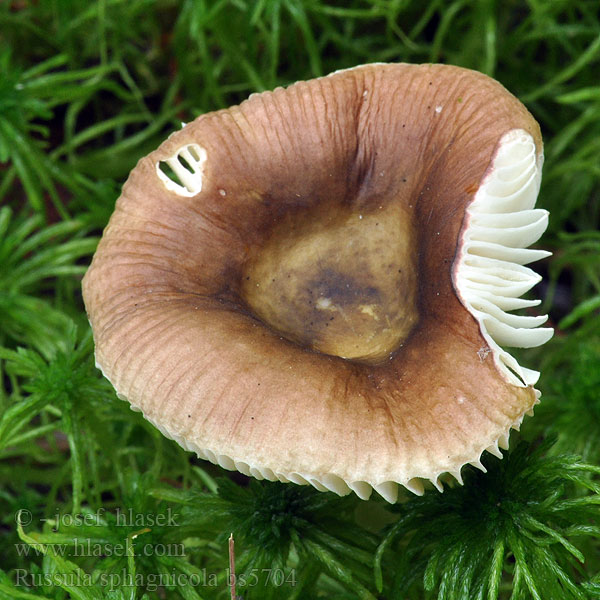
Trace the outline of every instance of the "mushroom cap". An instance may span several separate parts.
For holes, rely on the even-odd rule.
[[[83,282],[84,300],[94,334],[97,365],[119,393],[165,434],[202,458],[257,478],[313,485],[319,489],[368,497],[373,487],[390,502],[396,499],[398,483],[419,494],[426,479],[441,487],[439,476],[447,471],[459,479],[463,464],[477,464],[484,449],[500,456],[509,434],[538,401],[537,373],[521,367],[500,345],[529,346],[546,342],[553,330],[537,328],[546,318],[518,316],[506,312],[536,304],[518,297],[540,280],[525,264],[548,254],[524,248],[538,239],[547,225],[547,212],[534,207],[541,177],[542,143],[538,125],[522,104],[497,82],[477,72],[444,65],[375,64],[362,66],[252,96],[240,105],[201,116],[172,135],[132,170]]]

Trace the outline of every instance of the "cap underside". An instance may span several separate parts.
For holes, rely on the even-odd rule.
[[[540,373],[521,366],[502,346],[526,348],[542,345],[552,337],[554,329],[538,327],[547,321],[547,316],[527,316],[508,314],[512,310],[528,308],[538,305],[541,301],[519,298],[542,280],[540,276],[524,265],[549,256],[549,252],[526,248],[539,239],[548,226],[548,211],[534,208],[540,185],[543,154],[537,152],[533,137],[523,130],[512,130],[502,137],[491,167],[472,202],[468,207],[460,254],[456,264],[454,276],[455,286],[462,302],[477,320],[488,346],[485,351],[491,353],[500,372],[515,385],[535,385]]]

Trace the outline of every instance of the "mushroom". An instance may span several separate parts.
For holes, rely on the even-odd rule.
[[[172,440],[206,460],[256,478],[313,485],[316,489],[368,498],[373,488],[391,503],[397,499],[398,484],[420,495],[427,480],[442,490],[440,476],[448,472],[461,482],[461,467],[468,462],[479,467],[484,449],[501,458],[509,433],[538,402],[537,372],[523,367],[503,346],[530,347],[545,343],[553,330],[539,327],[547,317],[514,315],[510,311],[535,306],[539,301],[519,298],[541,279],[524,265],[549,255],[542,250],[526,249],[544,233],[549,213],[534,207],[540,183],[543,155],[539,126],[521,103],[497,82],[472,70],[442,65],[372,64],[252,96],[238,106],[200,116],[167,139],[156,151],[141,159],[128,178],[83,283],[84,300],[94,334],[97,365],[120,395]]]

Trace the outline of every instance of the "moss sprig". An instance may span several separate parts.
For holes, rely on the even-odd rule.
[[[183,522],[190,535],[212,538],[224,549],[228,536],[233,533],[237,549],[236,562],[238,574],[247,582],[258,576],[257,586],[248,586],[246,598],[273,598],[288,597],[283,593],[292,591],[292,597],[317,597],[319,577],[337,582],[340,590],[351,590],[356,598],[373,599],[371,576],[372,560],[376,537],[353,522],[353,511],[358,500],[352,497],[340,498],[330,493],[321,493],[311,488],[250,480],[247,486],[241,486],[228,479],[217,479],[217,492],[189,492],[178,496],[166,490],[155,490],[153,494],[173,500],[178,498],[183,505],[182,512]],[[275,581],[268,582],[275,572],[282,581],[279,587]]]
[[[395,594],[408,594],[422,584],[429,599],[446,600],[511,598],[511,600],[556,598],[584,600],[587,596],[583,585],[587,578],[583,565],[586,559],[575,541],[587,536],[600,537],[600,484],[597,480],[600,468],[584,463],[575,455],[546,455],[551,443],[547,441],[535,447],[521,441],[500,461],[491,458],[483,461],[488,470],[486,474],[471,470],[466,474],[464,486],[448,489],[441,495],[430,493],[398,507],[399,519],[390,529],[378,549],[375,570],[378,590],[384,589],[384,579]]]

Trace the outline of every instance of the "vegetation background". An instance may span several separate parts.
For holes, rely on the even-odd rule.
[[[237,545],[238,594],[243,598],[488,599],[564,600],[600,597],[600,3],[596,0],[182,0],[3,0],[0,13],[0,599],[176,599],[227,598],[227,538],[233,530]],[[523,352],[522,361],[542,371],[543,403],[512,440],[503,460],[486,457],[487,475],[465,467],[465,485],[419,498],[407,495],[392,507],[376,496],[369,503],[295,486],[245,480],[192,457],[127,408],[94,367],[92,340],[81,300],[80,281],[130,168],[174,129],[202,113],[240,102],[249,94],[369,61],[443,62],[476,69],[497,79],[525,103],[543,127],[546,161],[539,205],[551,211],[550,227],[539,245],[554,254],[537,267],[546,277],[537,290],[557,334],[542,350]]]

